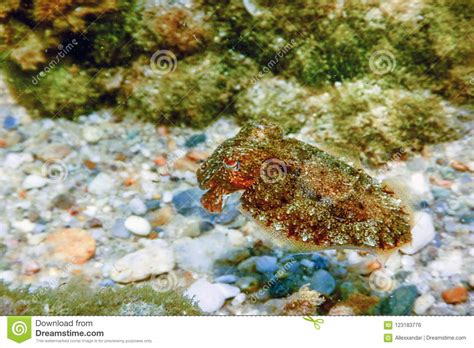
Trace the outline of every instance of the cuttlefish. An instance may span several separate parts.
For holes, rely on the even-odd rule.
[[[367,174],[361,169],[353,167],[316,147],[295,139],[285,137],[281,127],[268,123],[252,123],[244,126],[236,136],[223,142],[202,165],[197,174],[199,186],[206,191],[201,200],[202,205],[210,212],[221,212],[225,196],[237,191],[243,191],[241,198],[241,209],[274,237],[289,244],[295,250],[315,251],[326,249],[343,249],[347,248],[366,250],[383,258],[411,241],[411,213],[394,191]]]

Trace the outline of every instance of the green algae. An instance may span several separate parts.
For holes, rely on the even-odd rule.
[[[297,83],[276,77],[274,78],[267,78],[257,81],[237,97],[236,108],[236,114],[239,120],[244,122],[252,120],[257,121],[264,120],[278,124],[284,128],[289,133],[298,131],[313,114],[315,114],[316,108],[307,101],[312,94]]]
[[[422,150],[424,145],[453,140],[459,137],[461,133],[461,128],[455,117],[455,111],[446,106],[440,97],[423,90],[410,92],[403,89],[397,89],[372,80],[363,79],[331,89],[327,94],[320,96],[323,105],[320,109],[319,117],[315,118],[317,133],[316,137],[318,141],[340,148],[351,149],[353,153],[359,153],[363,163],[370,165],[380,165],[387,162],[395,155],[399,153],[408,154]]]
[[[361,152],[364,163],[378,166],[402,149],[419,152],[424,145],[455,139],[459,134],[451,121],[456,117],[437,96],[463,107],[472,105],[473,85],[474,30],[472,6],[465,0],[406,2],[356,1],[344,4],[331,0],[315,3],[309,0],[285,1],[198,0],[191,6],[167,5],[147,6],[143,0],[103,0],[92,3],[84,0],[64,0],[52,3],[45,0],[22,1],[10,0],[0,6],[0,50],[1,68],[19,102],[34,116],[73,118],[110,105],[115,115],[122,117],[131,116],[160,124],[183,125],[199,128],[204,127],[222,115],[235,116],[240,122],[269,120],[283,126],[287,132],[296,132],[304,126],[310,129],[317,142],[346,151]],[[165,52],[173,67],[164,75],[151,70],[155,55]],[[355,85],[362,80],[380,87],[382,97],[368,96]],[[50,63],[74,40],[79,43],[49,71]],[[380,117],[373,113],[388,107],[385,124],[380,125]],[[37,83],[30,82],[43,73]],[[319,98],[329,92],[329,98]]]
[[[138,61],[125,77],[125,81],[117,101],[121,107],[120,112],[133,117],[144,118],[160,123],[176,125],[186,125],[194,127],[203,127],[215,120],[227,110],[232,110],[233,99],[236,93],[244,86],[248,84],[251,78],[256,71],[256,66],[252,61],[240,55],[229,51],[222,55],[211,52],[191,56],[182,60],[177,60],[171,63],[169,73],[163,74],[146,64],[146,56],[142,61]]]
[[[42,288],[33,290],[27,287],[19,289],[10,289],[4,284],[0,282],[0,315],[121,315],[197,315],[201,314],[198,308],[188,299],[178,292],[173,291],[163,292],[158,292],[149,286],[128,286],[116,288],[109,287],[93,290],[82,280],[75,279],[69,283],[56,289]]]

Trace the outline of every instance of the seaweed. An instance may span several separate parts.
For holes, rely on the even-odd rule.
[[[77,278],[56,289],[44,288],[33,289],[29,287],[17,289],[10,289],[5,283],[0,283],[0,315],[7,315],[89,315],[200,315],[200,311],[192,301],[186,298],[179,292],[172,291],[164,292],[157,292],[150,286],[137,286],[107,287],[93,290],[84,279]]]

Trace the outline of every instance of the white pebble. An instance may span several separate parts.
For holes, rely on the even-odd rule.
[[[23,189],[27,190],[31,189],[40,188],[46,185],[48,181],[47,179],[41,176],[36,175],[32,174],[33,175],[28,175],[24,180],[22,185]]]
[[[425,174],[422,172],[414,172],[408,180],[408,184],[411,190],[410,192],[421,197],[429,195],[431,191],[430,190],[430,186],[429,181]]]
[[[33,223],[27,219],[23,219],[23,220],[13,222],[12,226],[17,230],[24,233],[29,233],[33,231],[36,225],[37,224]]]
[[[235,296],[231,303],[233,306],[237,306],[242,304],[246,299],[246,294],[244,293],[239,293],[239,294]]]
[[[0,222],[0,238],[5,238],[8,233],[8,225],[6,223]]]
[[[145,204],[142,200],[138,198],[135,198],[130,201],[129,206],[133,214],[138,215],[142,215],[146,213],[147,211],[146,205]]]
[[[414,218],[415,226],[411,229],[412,236],[412,240],[410,244],[405,246],[401,248],[401,251],[406,254],[415,254],[427,245],[434,239],[435,235],[435,231],[432,218],[428,213],[424,212],[417,212],[414,214]]]
[[[144,236],[148,235],[151,231],[151,226],[149,222],[145,219],[141,217],[137,216],[131,216],[126,219],[124,224],[127,230],[128,230],[134,234],[142,236]]]
[[[33,162],[33,157],[31,154],[27,153],[21,153],[19,154],[15,153],[9,153],[6,157],[4,161],[3,166],[7,168],[16,169],[24,163],[27,162]]]
[[[82,135],[85,140],[90,143],[96,143],[102,138],[104,134],[100,127],[98,126],[87,126],[83,128],[83,130]]]
[[[88,186],[88,190],[89,192],[97,195],[101,195],[109,193],[113,189],[115,185],[113,179],[108,175],[104,173],[99,173],[92,181]]]
[[[429,266],[432,274],[436,276],[447,277],[462,273],[462,268],[464,264],[464,260],[463,253],[459,250],[453,250],[443,255],[437,259],[431,262]]]
[[[425,314],[428,309],[435,303],[435,297],[430,294],[425,294],[417,298],[414,304],[414,311],[417,315],[421,315]]]
[[[124,283],[128,283],[141,280],[146,279],[153,275],[157,275],[169,272],[174,268],[175,262],[173,251],[163,241],[155,241],[155,243],[137,251],[126,255],[114,263],[110,276],[115,282]]]
[[[10,270],[8,270],[0,272],[0,281],[2,281],[6,283],[12,283],[14,280],[16,276],[15,277],[15,272],[14,272]]]
[[[471,274],[468,279],[469,283],[470,286],[474,288],[474,274]]]
[[[163,203],[170,203],[172,201],[173,195],[170,191],[166,191],[165,193],[164,191],[163,197],[162,199]]]
[[[195,301],[203,312],[210,313],[217,311],[224,305],[226,299],[233,297],[240,293],[240,290],[234,286],[226,284],[213,284],[204,279],[200,279],[195,282],[186,290],[184,294]]]

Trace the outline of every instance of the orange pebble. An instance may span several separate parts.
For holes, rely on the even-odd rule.
[[[126,180],[125,178],[124,185],[128,187],[129,186],[131,186],[137,181],[133,178],[127,178]]]
[[[160,155],[158,156],[154,159],[154,163],[158,166],[162,166],[166,165],[167,161],[167,160],[164,156]]]
[[[462,286],[458,286],[446,290],[442,292],[442,297],[445,302],[451,304],[456,304],[464,302],[466,302],[468,298],[468,292],[466,288]]]
[[[25,199],[27,196],[27,192],[23,190],[19,192],[19,196],[21,199]]]
[[[4,148],[7,147],[7,144],[5,140],[1,139],[0,140],[0,148]]]

